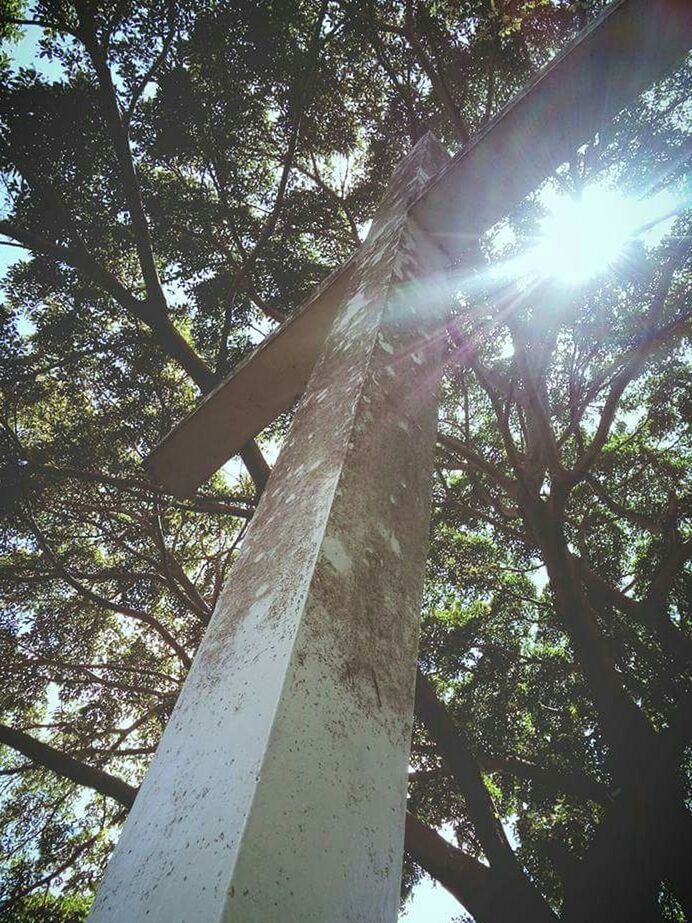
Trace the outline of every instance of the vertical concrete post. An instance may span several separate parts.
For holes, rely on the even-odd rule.
[[[428,134],[396,170],[360,256],[360,273],[334,324],[178,702],[104,878],[90,920],[99,923],[391,923],[397,918],[420,602],[427,543],[443,320],[442,256],[406,215],[407,205],[448,159],[445,150]]]

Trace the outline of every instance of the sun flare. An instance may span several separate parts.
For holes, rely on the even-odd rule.
[[[540,225],[540,236],[531,258],[532,268],[538,276],[550,276],[570,285],[577,285],[603,273],[621,258],[628,242],[653,228],[660,227],[675,210],[672,194],[668,190],[645,199],[629,198],[617,190],[599,185],[593,185],[584,189],[579,197],[551,196],[546,202],[547,213]]]
[[[593,186],[584,190],[581,196],[575,199],[565,197],[556,200],[541,223],[541,235],[535,256],[537,262],[544,272],[568,283],[578,283],[601,273],[616,260],[636,225],[633,203],[615,190]]]

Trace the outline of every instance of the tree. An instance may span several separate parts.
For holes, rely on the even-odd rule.
[[[66,895],[89,899],[173,705],[268,473],[257,444],[242,451],[249,476],[218,474],[189,501],[169,497],[146,477],[140,460],[181,416],[354,249],[395,162],[429,128],[453,149],[466,142],[601,4],[266,2],[51,3],[4,3],[6,50],[20,29],[39,30],[41,52],[60,77],[4,64],[0,146],[6,196],[0,230],[22,258],[7,274],[2,321],[2,685],[4,914],[74,913]],[[479,923],[515,920],[681,920],[692,915],[692,893],[686,872],[692,834],[687,808],[690,728],[689,423],[689,220],[684,215],[656,246],[635,244],[610,272],[573,291],[542,277],[528,287],[487,272],[530,246],[545,201],[537,193],[515,210],[501,239],[489,237],[460,269],[440,430],[433,533],[424,611],[406,842],[405,891],[425,870],[444,884]],[[680,183],[689,146],[689,68],[680,69],[578,153],[551,181],[572,194],[605,175],[633,194]],[[260,440],[270,449],[285,431],[284,419]],[[456,846],[439,836],[453,828]]]

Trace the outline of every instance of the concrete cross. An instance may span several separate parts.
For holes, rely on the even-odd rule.
[[[397,917],[420,600],[428,530],[437,400],[444,340],[445,266],[602,125],[682,57],[692,42],[692,4],[678,0],[618,0],[452,161],[431,135],[426,135],[396,169],[363,247],[319,288],[315,296],[227,379],[152,454],[153,475],[177,494],[188,494],[302,393],[293,423],[172,716],[114,853],[90,918],[93,923],[392,923]]]

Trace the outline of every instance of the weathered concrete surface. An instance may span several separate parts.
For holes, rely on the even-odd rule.
[[[405,216],[408,202],[448,158],[440,145],[427,135],[397,170],[366,242],[361,275],[348,292],[313,373],[277,463],[150,770],[135,803],[98,894],[90,923],[378,923],[397,919],[420,600],[426,551],[445,293],[434,276],[444,264],[439,253]]]

